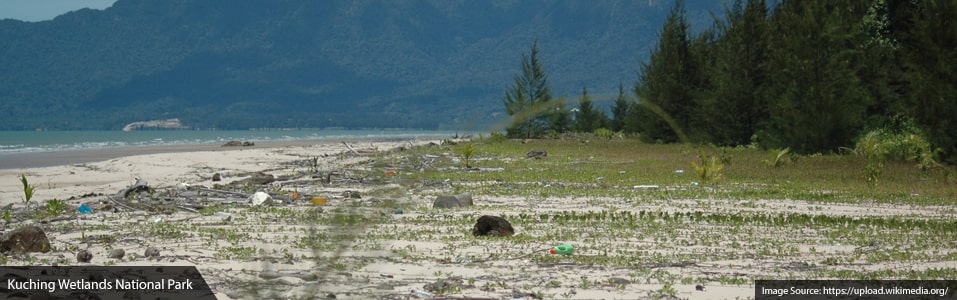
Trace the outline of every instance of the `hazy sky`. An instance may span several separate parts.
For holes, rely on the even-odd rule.
[[[16,19],[26,21],[39,21],[50,20],[57,16],[65,13],[83,8],[103,9],[112,5],[117,0],[0,0],[0,19]]]

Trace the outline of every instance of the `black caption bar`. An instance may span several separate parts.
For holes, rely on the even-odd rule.
[[[873,299],[890,300],[913,299],[957,299],[955,292],[957,288],[957,280],[755,280],[755,300],[813,299]]]
[[[22,267],[0,266],[0,298],[52,299],[56,298],[71,299],[216,299],[204,279],[194,266],[71,266],[67,267],[37,266]]]

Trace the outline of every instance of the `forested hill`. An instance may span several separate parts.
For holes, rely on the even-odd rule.
[[[2,130],[65,129],[119,129],[129,122],[176,118],[192,128],[318,127],[402,127],[460,129],[480,129],[501,117],[503,92],[519,71],[522,53],[537,39],[554,93],[574,98],[584,85],[596,94],[613,94],[620,81],[629,86],[636,80],[640,62],[647,58],[673,1],[658,0],[636,1],[534,1],[444,1],[243,0],[227,1],[177,0],[120,0],[107,10],[78,10],[44,22],[0,21],[0,105]],[[702,0],[685,2],[693,28],[707,28],[722,9],[721,1]]]

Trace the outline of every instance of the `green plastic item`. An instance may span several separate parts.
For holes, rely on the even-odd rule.
[[[573,254],[574,250],[574,247],[570,244],[564,243],[566,244],[561,244],[554,247],[550,250],[550,253],[555,254],[569,255]]]

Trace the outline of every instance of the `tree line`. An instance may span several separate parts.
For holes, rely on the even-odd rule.
[[[637,135],[646,142],[691,142],[725,146],[756,145],[766,148],[788,148],[797,153],[826,153],[853,146],[856,139],[873,130],[908,130],[931,141],[944,161],[957,163],[957,50],[957,2],[945,0],[802,1],[784,0],[771,5],[764,0],[734,1],[714,22],[710,28],[696,34],[690,32],[682,0],[677,0],[661,29],[658,42],[647,61],[641,63],[639,75],[629,91],[619,83],[618,95],[608,114],[593,106],[587,88],[583,87],[577,109],[569,109],[562,99],[553,99],[536,41],[522,60],[522,70],[506,90],[504,101],[506,112],[514,119],[505,134],[515,138],[535,138],[569,131],[592,132],[600,128]]]

